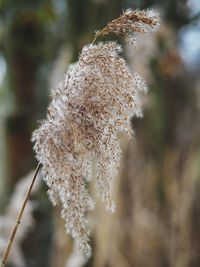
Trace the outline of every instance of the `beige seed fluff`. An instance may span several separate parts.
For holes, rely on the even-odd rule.
[[[114,42],[100,43],[87,45],[83,48],[77,63],[70,65],[67,73],[64,79],[55,90],[52,91],[52,100],[48,108],[47,119],[41,123],[39,129],[35,130],[32,138],[37,159],[43,165],[44,178],[49,188],[49,195],[50,199],[55,206],[59,202],[62,206],[62,216],[65,222],[66,230],[74,239],[79,249],[87,255],[91,254],[88,242],[89,231],[87,226],[86,213],[94,208],[94,203],[87,190],[88,184],[91,178],[91,171],[92,159],[96,157],[97,165],[96,163],[97,173],[96,182],[97,194],[105,204],[107,209],[112,212],[114,211],[114,204],[112,198],[113,181],[116,175],[119,165],[121,152],[117,135],[121,130],[131,135],[130,118],[133,116],[141,116],[140,92],[145,91],[146,87],[144,82],[138,74],[131,74],[124,60],[120,55],[121,47]]]

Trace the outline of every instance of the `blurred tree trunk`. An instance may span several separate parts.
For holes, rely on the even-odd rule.
[[[4,28],[1,44],[3,48],[3,52],[7,62],[7,66],[8,94],[10,99],[12,99],[12,109],[7,118],[6,126],[7,144],[7,162],[8,176],[11,186],[21,177],[34,167],[35,167],[34,156],[30,139],[36,123],[36,119],[41,118],[45,115],[38,112],[46,112],[48,76],[49,69],[47,65],[45,71],[41,68],[46,64],[50,62],[57,54],[62,43],[66,38],[62,37],[63,29],[60,24],[65,22],[61,13],[60,17],[56,17],[56,11],[51,1],[39,0],[32,2],[25,0],[16,0],[14,5],[12,0],[8,0],[3,2],[0,8],[0,12],[2,16],[2,21]],[[59,27],[60,32],[56,31],[56,27]],[[54,32],[51,28],[54,22]],[[44,75],[41,77],[42,71]]]
[[[7,156],[6,161],[7,174],[6,178],[8,188],[11,192],[20,178],[36,166],[31,140],[32,131],[36,128],[37,119],[41,119],[44,115],[41,111],[46,111],[47,97],[47,89],[49,69],[47,63],[54,59],[60,47],[60,32],[55,30],[58,25],[52,4],[52,1],[40,0],[31,1],[23,0],[16,0],[14,3],[12,0],[2,1],[0,7],[1,21],[4,27],[3,38],[1,41],[2,50],[7,63],[7,77],[8,85],[6,89],[7,99],[12,100],[10,112],[7,116],[5,125],[6,129],[6,152]],[[53,221],[51,215],[52,208],[46,194],[46,189],[42,188],[36,197],[39,204],[34,211],[35,228],[28,233],[22,245],[23,255],[25,256],[28,266],[49,266],[50,253],[52,244],[51,239],[53,228],[50,222]],[[51,31],[51,22],[54,22],[54,31]],[[56,33],[56,38],[54,38],[54,32]]]
[[[37,62],[33,63],[29,57],[21,51],[14,51],[13,56],[9,63],[10,72],[12,72],[12,88],[14,93],[15,101],[15,107],[14,109],[7,119],[7,123],[6,127],[7,133],[7,150],[8,156],[7,163],[9,180],[14,183],[34,166],[32,146],[30,141],[32,129],[31,128],[34,119],[35,107],[35,78],[37,71]]]
[[[35,116],[36,92],[38,68],[42,59],[40,46],[42,45],[42,38],[41,40],[43,26],[42,26],[33,10],[24,7],[25,1],[20,2],[18,8],[9,6],[9,8],[5,11],[6,21],[5,54],[7,60],[8,70],[7,76],[11,95],[13,99],[13,105],[12,110],[7,119],[6,125],[7,147],[7,164],[9,181],[12,186],[18,179],[28,172],[34,165],[34,156],[32,150],[32,145],[30,140]]]

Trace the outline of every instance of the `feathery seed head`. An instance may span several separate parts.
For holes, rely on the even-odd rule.
[[[131,135],[130,118],[133,116],[142,116],[142,112],[139,95],[141,91],[146,91],[146,85],[138,74],[131,74],[124,60],[120,55],[121,47],[114,42],[101,43],[95,44],[86,45],[82,50],[78,62],[70,66],[64,80],[60,83],[56,89],[52,90],[52,100],[48,108],[48,113],[47,118],[38,129],[34,131],[32,138],[37,159],[42,163],[45,180],[49,188],[49,197],[53,204],[61,203],[62,207],[62,216],[65,221],[66,231],[71,234],[80,250],[89,256],[90,250],[88,243],[89,233],[85,216],[88,211],[94,209],[94,203],[87,190],[86,182],[90,181],[91,175],[91,158],[95,156],[97,160],[97,173],[96,182],[97,194],[106,205],[107,210],[114,211],[114,204],[112,198],[113,180],[116,175],[120,160],[120,148],[117,133],[122,130]],[[111,23],[108,29],[121,32],[123,29],[127,29],[126,24],[117,26]],[[126,11],[122,16],[121,20],[123,21],[124,17],[130,17],[130,22],[133,15],[131,11]],[[144,14],[137,11],[135,17],[140,16],[144,18]]]
[[[95,39],[96,40],[98,36],[102,36],[107,35],[111,33],[113,33],[124,38],[132,43],[136,44],[136,39],[138,34],[144,34],[150,31],[153,31],[157,29],[159,25],[159,20],[158,15],[155,11],[151,10],[141,10],[143,11],[127,9],[121,16],[107,24],[107,26],[100,31],[99,30],[96,34]]]

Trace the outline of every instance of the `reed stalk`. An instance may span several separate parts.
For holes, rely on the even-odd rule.
[[[39,170],[41,165],[42,164],[38,163],[37,167],[36,167],[34,175],[29,188],[27,192],[22,205],[15,223],[15,225],[12,232],[6,248],[4,253],[3,256],[0,267],[4,267],[6,263],[10,253],[13,243],[14,240],[19,226],[21,222],[21,219],[23,215],[24,211],[30,196],[33,186],[37,176]]]

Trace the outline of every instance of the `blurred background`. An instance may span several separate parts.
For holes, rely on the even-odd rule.
[[[165,267],[200,267],[200,109],[200,0],[49,0],[37,0],[33,1],[23,0],[0,0],[0,6],[0,258],[4,250],[26,191],[30,182],[36,163],[30,140],[32,131],[38,126],[38,120],[45,118],[47,106],[50,100],[49,91],[63,78],[69,64],[76,61],[81,48],[92,41],[95,30],[100,29],[127,8],[140,9],[152,8],[158,11],[162,19],[161,27],[157,32],[141,38],[137,48],[130,45],[124,45],[125,56],[133,72],[137,71],[147,82],[150,92],[143,98],[144,118],[132,120],[136,139],[131,141],[122,136],[121,141],[124,156],[121,164],[120,173],[116,180],[115,197],[118,209],[114,215],[108,214],[98,202],[96,212],[88,215],[92,230],[91,239],[93,254],[88,261],[78,252],[64,230],[64,224],[60,218],[59,208],[53,209],[46,195],[46,187],[39,176],[35,185],[12,250],[7,266],[14,267]]]

